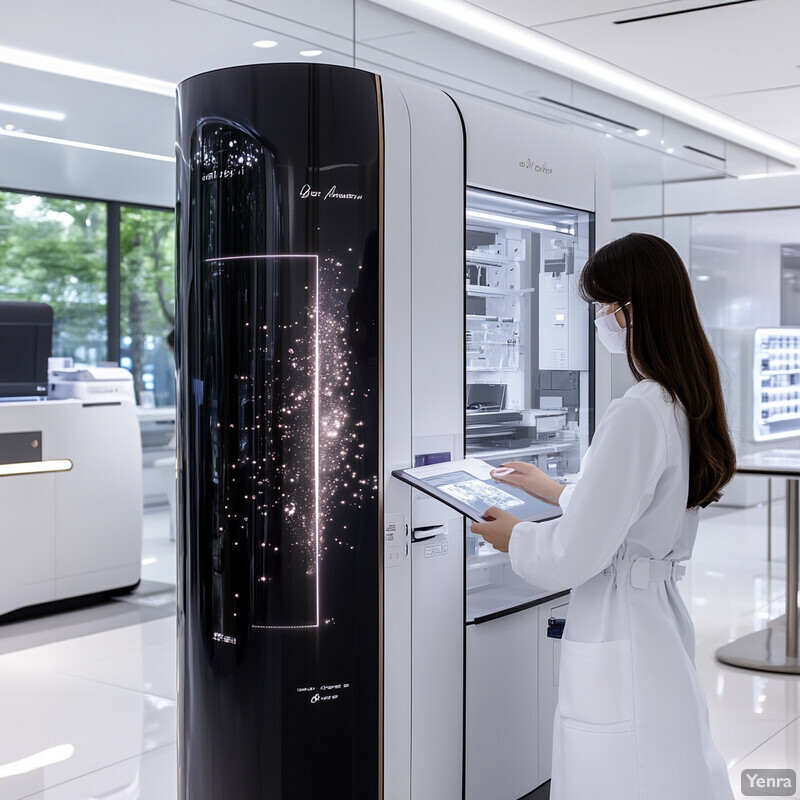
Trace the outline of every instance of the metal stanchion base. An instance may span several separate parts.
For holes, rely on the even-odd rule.
[[[716,657],[720,662],[749,669],[788,674],[800,674],[800,658],[786,656],[786,619],[785,615],[771,621],[766,629],[749,634],[719,648],[716,652]]]

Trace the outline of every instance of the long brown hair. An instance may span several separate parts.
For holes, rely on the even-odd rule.
[[[657,382],[683,407],[689,423],[690,443],[690,471],[687,507],[705,506],[721,497],[721,488],[731,480],[735,472],[735,453],[729,433],[717,363],[699,318],[688,273],[679,255],[666,241],[650,234],[632,233],[601,247],[586,263],[580,278],[580,293],[588,301],[620,304],[627,323],[626,339],[628,364],[637,382],[647,377]]]

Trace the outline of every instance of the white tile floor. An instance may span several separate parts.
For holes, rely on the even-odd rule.
[[[0,784],[0,800],[176,800],[176,766],[175,615],[130,624],[131,614],[119,617],[123,626],[92,633],[75,626],[81,635],[64,638],[52,632],[62,616],[49,617],[47,626],[24,623],[0,627]],[[681,588],[695,622],[697,638],[697,665],[709,703],[713,736],[727,762],[735,796],[741,799],[740,778],[743,768],[793,768],[800,773],[800,682],[798,678],[746,671],[720,665],[713,658],[717,646],[761,627],[784,610],[783,505],[774,503],[773,564],[766,562],[766,509],[716,510],[703,518],[693,561]],[[144,531],[143,580],[172,583],[174,570],[174,544],[169,542],[166,511],[146,513]]]
[[[735,797],[742,799],[741,774],[744,769],[793,769],[800,774],[800,678],[739,669],[720,664],[714,658],[714,652],[721,645],[750,632],[764,628],[769,620],[782,615],[785,609],[785,505],[781,501],[773,503],[773,560],[771,564],[766,559],[766,507],[741,510],[718,509],[703,518],[690,568],[680,588],[694,620],[697,645],[696,663],[707,697],[714,740],[726,760]]]

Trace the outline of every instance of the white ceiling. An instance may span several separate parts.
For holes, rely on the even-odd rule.
[[[545,112],[530,99],[543,92],[552,97],[574,99],[579,93],[564,76],[552,75],[361,0],[69,0],[0,0],[0,45],[134,73],[175,83],[198,72],[247,62],[299,60],[298,51],[312,47],[323,48],[326,63],[369,64],[477,94],[540,115]],[[800,29],[800,0],[756,0],[621,25],[613,24],[624,19],[712,5],[720,0],[675,0],[655,3],[618,0],[471,0],[476,4],[778,135],[800,143],[800,55],[794,56],[796,31]],[[167,155],[174,149],[171,99],[0,64],[0,102],[64,111],[68,115],[63,124],[0,112],[0,128],[10,123],[27,131]],[[613,186],[720,176],[719,166],[701,159],[669,157],[630,137],[626,141],[602,136],[597,139],[609,163]],[[0,187],[36,188],[19,180],[32,166],[11,155],[8,138],[0,136]],[[276,39],[278,46],[268,51],[253,48],[253,40]],[[610,97],[611,118],[621,119]]]
[[[620,67],[776,135],[800,143],[800,54],[796,48],[800,23],[800,3],[796,0],[749,0],[727,4],[724,0],[674,0],[670,2],[636,2],[621,0],[563,0],[548,3],[525,0],[470,0],[473,4],[517,22],[564,43]],[[672,15],[619,24],[626,20],[671,13]]]

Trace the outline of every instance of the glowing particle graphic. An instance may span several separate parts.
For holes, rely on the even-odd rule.
[[[339,508],[346,507],[345,515],[356,514],[376,497],[378,477],[364,471],[367,433],[364,420],[353,420],[372,395],[364,390],[362,370],[366,362],[355,348],[353,335],[363,336],[373,329],[352,324],[353,313],[348,305],[356,290],[341,270],[342,262],[333,257],[325,259],[330,266],[320,272],[317,295],[325,301],[317,314],[311,308],[301,321],[282,326],[283,351],[271,338],[263,346],[257,339],[269,326],[257,324],[265,319],[262,309],[243,327],[256,329],[252,348],[242,341],[243,356],[257,366],[261,361],[269,365],[260,385],[255,369],[248,377],[238,376],[236,391],[242,406],[223,413],[222,419],[232,433],[221,434],[236,443],[238,463],[229,463],[221,468],[244,474],[240,488],[229,472],[225,482],[233,497],[229,524],[247,539],[244,557],[259,549],[254,569],[266,573],[256,580],[269,584],[268,554],[260,555],[269,545],[277,553],[267,519],[292,518],[292,540],[280,539],[285,555],[297,551],[318,556],[303,572],[310,577],[318,575],[328,547],[324,541],[326,534],[339,545],[335,551],[355,551],[355,545],[331,536],[336,531],[346,530]],[[312,480],[307,470],[299,472],[297,452],[315,452],[317,471]],[[304,332],[313,326],[317,336],[317,352],[310,348]],[[247,416],[249,407],[264,409],[263,414]],[[239,498],[243,498],[250,513],[246,518]],[[252,442],[264,443],[253,450]],[[285,347],[291,335],[292,347]]]

